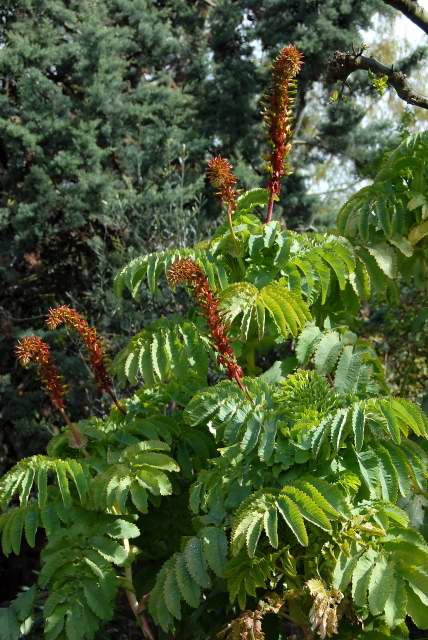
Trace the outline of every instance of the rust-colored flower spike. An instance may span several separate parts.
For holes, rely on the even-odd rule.
[[[63,323],[70,328],[74,329],[81,337],[90,355],[90,362],[95,378],[97,386],[100,391],[107,391],[112,387],[112,382],[105,365],[105,356],[103,347],[96,334],[96,330],[90,326],[84,318],[74,309],[66,305],[63,305],[58,307],[49,309],[48,315],[46,323],[49,329],[54,330]]]
[[[219,364],[225,367],[229,379],[235,380],[243,392],[249,394],[243,382],[243,371],[237,362],[227,336],[226,329],[220,318],[218,310],[219,303],[215,295],[210,288],[208,280],[205,274],[200,266],[190,258],[184,258],[176,261],[170,268],[167,275],[169,284],[174,287],[180,284],[186,284],[192,289],[196,302],[200,308],[207,322],[214,347],[218,354],[217,359]]]
[[[226,205],[229,226],[233,237],[236,242],[236,238],[233,229],[232,216],[236,208],[236,202],[238,194],[236,187],[237,179],[232,172],[232,165],[225,159],[219,156],[217,156],[208,161],[207,176],[212,186],[217,189],[217,194],[220,198],[222,203]]]
[[[32,361],[37,365],[39,374],[43,385],[48,394],[53,405],[61,414],[69,430],[71,441],[71,446],[82,450],[86,456],[88,455],[85,448],[86,440],[82,435],[78,427],[71,422],[65,410],[64,401],[65,386],[52,358],[49,347],[42,339],[36,336],[28,336],[19,341],[15,350],[18,360],[22,366],[28,366]]]
[[[39,374],[43,385],[50,398],[52,405],[62,413],[64,410],[64,400],[65,386],[52,358],[49,347],[42,339],[36,336],[28,336],[20,340],[17,345],[15,351],[20,364],[26,368],[32,361],[37,365]]]
[[[267,126],[271,149],[268,162],[269,180],[268,184],[269,196],[268,210],[265,222],[269,222],[272,218],[273,204],[281,190],[281,178],[286,172],[285,159],[291,148],[290,142],[292,126],[292,112],[296,87],[295,78],[299,72],[303,63],[303,55],[293,44],[283,48],[273,62],[271,90],[267,97],[267,103],[263,115]]]
[[[208,161],[208,165],[207,174],[212,186],[218,190],[217,193],[224,204],[233,212],[236,207],[237,189],[236,191],[237,178],[232,174],[232,165],[225,159],[219,156],[217,156]]]
[[[113,388],[111,377],[108,374],[105,362],[105,355],[103,346],[101,342],[98,338],[95,329],[89,326],[88,322],[74,309],[66,305],[61,306],[49,309],[46,323],[48,328],[52,330],[63,324],[76,331],[81,337],[89,353],[91,369],[93,371],[98,390],[106,392],[110,396],[117,407],[122,413],[126,413],[124,409],[119,403]]]

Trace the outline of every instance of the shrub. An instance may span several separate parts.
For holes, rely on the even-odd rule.
[[[114,400],[109,415],[72,424],[66,413],[66,389],[46,344],[34,338],[21,343],[17,352],[24,365],[35,361],[46,389],[66,423],[50,441],[46,454],[21,460],[0,482],[2,553],[19,554],[23,538],[34,547],[39,527],[46,535],[37,584],[2,613],[9,623],[28,625],[34,603],[43,603],[45,638],[92,639],[101,626],[113,618],[118,590],[122,588],[145,638],[278,638],[300,632],[305,638],[406,638],[406,615],[419,627],[428,628],[428,546],[423,536],[423,508],[426,491],[428,418],[417,405],[388,393],[381,365],[372,347],[352,330],[361,303],[395,296],[404,279],[419,282],[427,271],[423,197],[426,181],[427,133],[405,141],[386,161],[372,186],[357,193],[340,213],[335,233],[293,233],[271,218],[290,145],[292,107],[291,84],[302,62],[299,52],[290,45],[274,60],[272,85],[265,99],[270,144],[267,187],[239,194],[229,163],[218,157],[210,163],[209,176],[228,212],[227,220],[210,239],[194,247],[149,254],[126,265],[115,279],[116,294],[137,296],[144,283],[153,294],[164,277],[171,287],[185,286],[194,303],[182,317],[163,318],[136,335],[116,359],[113,367],[120,383],[128,381],[137,389],[130,397],[117,399],[104,362],[103,347],[93,329],[70,307],[51,310],[47,324],[52,328],[65,321],[83,337],[99,387]],[[266,207],[266,222],[256,214]]]

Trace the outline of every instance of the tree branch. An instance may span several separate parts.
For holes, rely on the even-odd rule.
[[[394,88],[400,98],[409,104],[423,108],[428,110],[428,98],[416,93],[408,84],[406,75],[402,71],[397,71],[392,67],[387,66],[375,59],[362,55],[361,52],[351,53],[336,51],[329,62],[328,69],[328,80],[331,82],[341,81],[345,84],[349,75],[358,70],[363,70],[370,71],[378,76],[387,76],[389,85]]]
[[[402,13],[428,35],[428,13],[420,6],[416,0],[384,0],[384,2]]]

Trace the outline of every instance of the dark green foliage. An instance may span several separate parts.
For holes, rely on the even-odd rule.
[[[21,633],[26,633],[32,626],[33,621],[32,616],[36,601],[37,592],[34,586],[20,593],[11,603],[8,608],[0,608],[0,638],[3,640],[17,640],[21,637]]]
[[[375,305],[366,321],[362,322],[359,331],[364,333],[379,352],[383,354],[387,364],[387,379],[394,392],[422,403],[428,414],[428,355],[426,347],[428,340],[428,309],[426,303],[426,292],[412,287],[405,287],[400,292],[400,302],[392,308],[387,304]]]
[[[180,599],[191,607],[197,608],[201,601],[202,589],[207,589],[211,587],[211,581],[208,570],[219,577],[224,577],[227,553],[227,540],[223,530],[212,527],[206,527],[202,529],[197,536],[190,537],[181,553],[177,553],[167,561],[158,575],[155,586],[151,593],[149,605],[149,610],[154,619],[166,630],[171,625],[174,618],[181,619]]]
[[[124,379],[134,384],[138,378],[142,377],[146,386],[156,385],[158,381],[165,382],[172,377],[184,379],[188,376],[196,376],[205,381],[208,371],[209,342],[200,335],[200,331],[194,323],[188,321],[181,323],[171,323],[161,322],[159,328],[155,325],[152,329],[146,329],[132,339],[128,346],[118,354],[114,364],[118,379]]]
[[[135,311],[125,321],[114,318],[115,300],[108,292],[113,272],[140,246],[154,249],[169,242],[171,237],[184,245],[194,226],[186,221],[196,205],[202,183],[200,166],[207,145],[192,132],[196,106],[192,86],[203,74],[203,39],[199,37],[204,15],[184,2],[167,3],[163,8],[150,1],[68,2],[45,0],[41,2],[15,2],[6,21],[0,24],[1,37],[7,44],[0,50],[0,164],[0,231],[0,278],[4,284],[1,311],[2,334],[1,343],[3,374],[13,375],[11,380],[3,376],[0,383],[6,398],[1,411],[5,425],[28,423],[34,405],[39,424],[50,411],[25,377],[25,401],[18,400],[8,385],[17,387],[22,376],[14,371],[12,349],[17,336],[31,324],[40,329],[49,306],[61,301],[84,305],[89,318],[101,318],[99,325],[117,341],[119,332],[135,322]],[[93,401],[94,389],[76,381],[70,399],[73,414],[82,415],[81,407]],[[76,379],[81,360],[71,352],[64,363],[67,375]],[[55,344],[61,348],[60,337]]]

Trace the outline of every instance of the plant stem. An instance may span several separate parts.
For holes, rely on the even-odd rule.
[[[112,388],[105,389],[119,411],[124,415],[128,414],[127,413],[124,407],[120,404],[115,392]]]
[[[248,389],[244,383],[243,382],[241,377],[239,376],[235,376],[234,378],[242,392],[243,392],[253,405],[255,405],[254,399],[252,397]]]
[[[266,214],[265,224],[270,222],[272,218],[274,199],[274,197],[272,189],[270,189],[270,193],[269,197],[267,215]]]
[[[82,451],[85,457],[89,457],[89,454],[85,447],[85,440],[82,435],[79,429],[71,421],[64,409],[60,409],[60,412],[68,428],[71,435],[74,447]]]
[[[246,270],[245,264],[241,256],[236,256],[237,261],[243,275],[244,277]]]
[[[238,241],[233,228],[233,222],[232,218],[233,210],[231,206],[229,204],[227,211],[227,215],[229,227],[237,252],[239,252],[239,248]]]
[[[148,622],[142,610],[142,608],[135,594],[133,586],[133,582],[132,563],[125,567],[125,576],[126,580],[133,589],[126,589],[126,594],[129,605],[143,634],[143,636],[149,640],[154,640],[154,637],[152,633]],[[130,547],[129,541],[126,537],[123,541],[124,547],[129,557]]]
[[[255,375],[257,371],[256,363],[255,358],[255,350],[254,346],[250,345],[247,344],[247,366],[248,374],[251,375]]]

